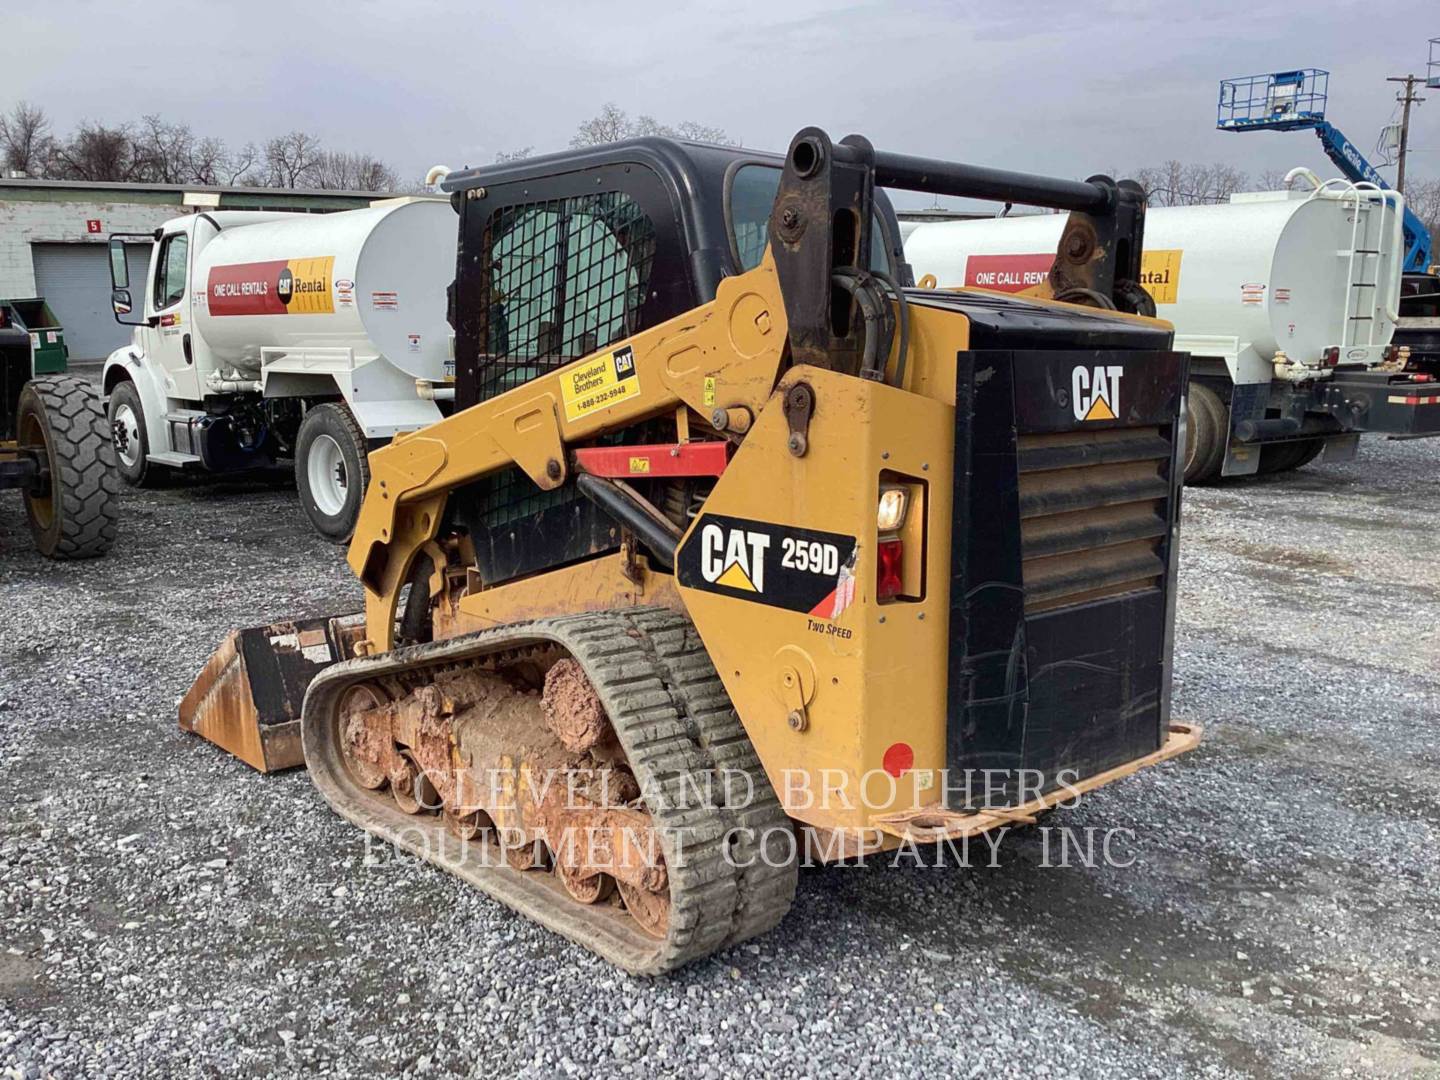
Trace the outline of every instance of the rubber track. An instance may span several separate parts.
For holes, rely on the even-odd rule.
[[[53,468],[51,482],[53,506],[60,528],[50,551],[36,528],[36,541],[43,554],[59,559],[76,559],[100,556],[109,550],[117,535],[118,499],[121,484],[114,447],[100,400],[87,380],[67,375],[36,377],[22,391],[22,400],[31,395],[43,414],[49,453]]]
[[[353,823],[461,877],[508,906],[634,974],[651,975],[671,970],[775,926],[789,908],[795,885],[794,847],[778,846],[787,821],[688,620],[661,609],[633,609],[538,620],[336,664],[312,681],[302,713],[302,740],[311,777],[332,807]],[[671,883],[672,904],[667,938],[660,940],[643,933],[625,913],[607,905],[581,905],[570,899],[553,875],[485,865],[483,845],[460,843],[436,817],[405,816],[388,797],[360,789],[348,776],[335,735],[339,701],[347,686],[381,676],[407,674],[542,642],[557,643],[579,661],[598,692],[642,790],[662,795],[650,808],[660,832]],[[706,800],[716,769],[742,769],[752,776],[755,799],[749,806],[715,805],[737,799]],[[771,849],[791,858],[778,868],[738,866],[753,854],[731,829],[774,828]],[[739,858],[726,858],[726,843]]]
[[[793,850],[794,832],[692,621],[667,609],[640,609],[631,616],[651,654],[663,666],[671,692],[687,721],[690,734],[708,754],[716,774],[716,791],[722,792],[726,803],[735,803],[735,823],[743,828],[732,847],[732,858],[740,868],[735,920],[725,945],[732,945],[766,932],[781,920],[793,901],[798,875],[795,859],[786,855]]]

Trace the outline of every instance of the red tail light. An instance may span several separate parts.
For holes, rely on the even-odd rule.
[[[891,600],[903,591],[903,544],[901,540],[881,540],[876,548],[878,553],[876,595],[879,601]]]
[[[1340,352],[1339,348],[1332,346],[1323,351],[1321,358],[1323,365],[1332,367],[1337,365],[1339,360]]]

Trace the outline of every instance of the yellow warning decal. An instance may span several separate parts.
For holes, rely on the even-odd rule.
[[[651,463],[649,458],[645,457],[630,457],[628,471],[632,474],[636,474],[649,473],[651,469]]]
[[[1183,249],[1160,249],[1156,250],[1146,250],[1142,253],[1141,270],[1141,283],[1157,304],[1172,304],[1177,302]]]
[[[711,407],[715,406],[716,396],[716,381],[715,377],[705,377],[703,384],[702,401],[704,406]]]
[[[640,387],[632,347],[626,346],[607,355],[588,361],[584,361],[560,373],[564,408],[567,419],[574,421],[625,399],[640,396]]]

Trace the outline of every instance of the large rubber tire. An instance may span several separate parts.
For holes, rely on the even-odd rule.
[[[150,450],[145,413],[138,389],[128,378],[115,385],[111,392],[108,407],[108,431],[113,445],[118,473],[131,486],[146,488],[160,486],[168,477],[168,468],[150,462]]]
[[[370,477],[367,439],[350,411],[342,404],[328,403],[310,409],[302,421],[297,434],[295,472],[302,505],[313,526],[320,535],[337,544],[346,543],[352,537]]]
[[[1211,482],[1220,476],[1224,461],[1229,437],[1229,416],[1228,407],[1216,392],[1206,384],[1192,379],[1189,384],[1187,411],[1187,441],[1184,479],[1188,485]]]
[[[46,494],[25,494],[25,505],[36,547],[43,556],[59,559],[80,559],[102,555],[111,548],[117,534],[119,480],[114,449],[99,398],[86,380],[64,374],[38,378],[23,386],[18,402],[17,425],[20,446],[43,448],[49,475],[49,488]]]

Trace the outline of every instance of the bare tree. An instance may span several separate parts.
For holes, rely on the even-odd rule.
[[[321,189],[385,192],[397,190],[400,185],[399,177],[388,165],[366,154],[324,151],[317,154],[309,182],[313,186]]]
[[[627,114],[612,102],[606,102],[598,115],[580,124],[570,142],[571,147],[578,148],[618,141],[629,136],[630,124]]]
[[[250,185],[280,187],[312,186],[320,188],[383,192],[400,190],[401,182],[391,166],[368,154],[325,151],[317,135],[297,130],[268,140],[261,151],[251,142],[233,153],[219,137],[197,135],[187,124],[167,121],[159,114],[146,114],[138,124],[109,125],[85,120],[65,140],[54,140],[45,111],[22,101],[0,117],[0,169],[24,171],[29,176],[94,181],[124,181],[215,186]]]
[[[251,142],[245,144],[240,150],[232,153],[227,151],[217,164],[216,172],[217,182],[227,186],[239,184],[258,186],[261,182],[261,178],[255,170],[260,158],[260,150]]]
[[[1188,165],[1172,159],[1160,165],[1135,170],[1132,175],[1146,191],[1151,206],[1175,206],[1220,203],[1228,200],[1230,195],[1245,189],[1250,182],[1247,173],[1222,163]]]
[[[198,179],[195,175],[197,139],[187,125],[166,123],[155,113],[143,117],[139,131],[134,135],[132,149],[137,174],[145,180],[156,183],[179,184]]]
[[[623,138],[651,136],[659,136],[674,137],[675,129],[661,123],[648,114],[642,114],[631,120],[627,119],[624,125]],[[624,112],[620,114],[621,118],[625,116]]]
[[[610,101],[604,105],[598,115],[580,124],[569,145],[577,148],[644,136],[661,136],[737,147],[740,143],[721,128],[686,120],[675,125],[664,124],[646,113],[631,119],[626,112]]]
[[[1406,205],[1419,217],[1432,236],[1440,236],[1440,180],[1412,178],[1407,176],[1405,196]]]
[[[46,174],[53,151],[50,122],[44,110],[25,101],[19,101],[7,115],[0,115],[0,165],[6,170],[18,171],[30,176],[40,177]]]
[[[675,136],[686,140],[725,146],[739,146],[741,141],[731,136],[722,128],[691,121],[682,121],[674,127]]]
[[[141,178],[142,168],[137,164],[131,130],[127,124],[109,128],[103,124],[85,121],[65,143],[56,145],[54,171],[60,179],[99,181],[133,181]]]
[[[235,183],[235,172],[236,160],[229,152],[223,141],[212,137],[206,137],[195,142],[190,155],[188,180],[207,186],[227,186]],[[238,170],[243,173],[253,163],[254,149],[250,146],[251,157]]]
[[[267,186],[282,188],[314,185],[322,149],[319,138],[309,133],[297,130],[271,139],[266,143],[264,153],[265,182]]]
[[[1262,172],[1258,182],[1258,190],[1267,191],[1276,191],[1285,190],[1287,186],[1285,178],[1289,170],[1282,170],[1270,169]]]
[[[535,148],[532,144],[515,150],[496,152],[495,159],[496,164],[505,163],[527,159],[533,156]]]

